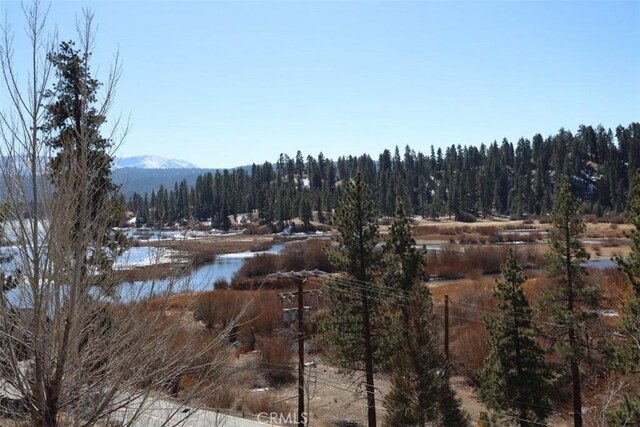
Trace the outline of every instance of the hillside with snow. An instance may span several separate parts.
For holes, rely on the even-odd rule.
[[[144,155],[142,156],[138,156],[122,158],[117,158],[114,163],[116,169],[128,168],[151,169],[198,169],[198,166],[183,160],[175,159],[168,159],[158,156]]]

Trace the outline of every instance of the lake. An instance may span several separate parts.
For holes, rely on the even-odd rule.
[[[206,291],[214,289],[214,283],[219,280],[224,280],[230,282],[235,273],[241,268],[246,259],[265,253],[275,254],[280,253],[286,244],[277,244],[267,251],[253,252],[244,252],[228,254],[224,254],[216,256],[213,262],[197,267],[191,274],[175,279],[152,280],[128,282],[120,285],[119,290],[120,299],[124,302],[128,302],[143,298],[151,294],[163,294],[171,288],[172,292],[195,291]]]
[[[265,253],[275,254],[280,253],[286,244],[276,244],[270,250],[257,252],[245,252],[217,255],[213,262],[199,266],[191,274],[177,278],[128,282],[121,284],[118,288],[119,297],[122,302],[130,302],[145,298],[153,294],[160,295],[167,292],[202,291],[212,290],[216,281],[223,279],[230,282],[233,276],[242,266],[247,259]],[[115,264],[119,268],[150,264],[155,260],[166,260],[170,254],[165,251],[158,252],[156,248],[146,247],[130,248]],[[28,289],[24,286],[20,286],[6,293],[8,301],[16,307],[29,307]],[[2,252],[6,255],[13,255],[17,254],[17,248],[5,248]]]

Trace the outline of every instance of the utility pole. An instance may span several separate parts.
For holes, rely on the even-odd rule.
[[[298,373],[298,427],[304,427],[305,423],[304,408],[304,331],[303,327],[304,311],[304,306],[303,302],[304,298],[303,291],[303,285],[307,278],[303,280],[299,280],[298,285],[298,356],[299,360]]]
[[[304,293],[315,293],[320,298],[321,294],[320,290],[304,291],[303,286],[308,277],[313,277],[326,274],[327,273],[317,270],[305,271],[285,273],[277,273],[269,275],[268,277],[287,277],[299,279],[297,293],[297,316],[298,338],[298,427],[305,427],[307,416],[304,411],[304,397],[305,393],[304,370],[304,318],[309,307],[304,307]],[[279,294],[279,298],[282,303],[285,299],[285,294]],[[289,292],[289,299],[292,299],[293,294]],[[285,321],[289,319],[288,315],[285,315]]]
[[[444,348],[446,359],[449,360],[449,296],[445,294],[444,299]]]

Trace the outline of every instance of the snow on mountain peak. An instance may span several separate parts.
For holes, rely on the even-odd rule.
[[[149,155],[142,156],[136,156],[116,159],[115,164],[115,169],[124,168],[155,169],[197,169],[199,167],[189,162],[177,159],[167,159],[162,157]]]

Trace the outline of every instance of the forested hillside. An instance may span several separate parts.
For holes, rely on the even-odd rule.
[[[560,174],[571,177],[572,192],[581,199],[583,212],[599,215],[622,212],[626,209],[630,179],[640,163],[640,123],[634,122],[626,127],[618,126],[614,132],[601,126],[580,126],[576,133],[563,129],[545,139],[538,133],[531,140],[522,138],[515,143],[506,140],[478,146],[451,146],[444,150],[431,148],[427,154],[407,147],[403,150],[385,151],[374,159],[368,154],[338,158],[335,162],[322,155],[304,157],[300,150],[293,158],[282,153],[276,163],[254,164],[249,171],[244,168],[205,173],[199,176],[192,187],[185,180],[169,188],[162,186],[148,194],[135,193],[129,200],[130,209],[145,223],[165,223],[183,220],[210,220],[226,228],[228,215],[256,211],[262,223],[286,221],[297,216],[307,222],[315,210],[321,222],[327,220],[336,205],[343,181],[354,177],[357,170],[361,170],[365,181],[372,189],[381,215],[394,215],[397,196],[401,197],[408,213],[433,218],[449,216],[464,220],[491,215],[523,216],[548,214],[552,208],[556,178]]]
[[[125,167],[116,169],[112,172],[114,183],[120,186],[122,192],[127,198],[132,196],[135,193],[149,193],[157,189],[161,186],[168,187],[172,187],[175,182],[180,182],[184,180],[192,187],[195,183],[197,176],[207,173],[215,173],[216,169],[195,169],[191,168],[169,169],[145,169],[139,168]]]

